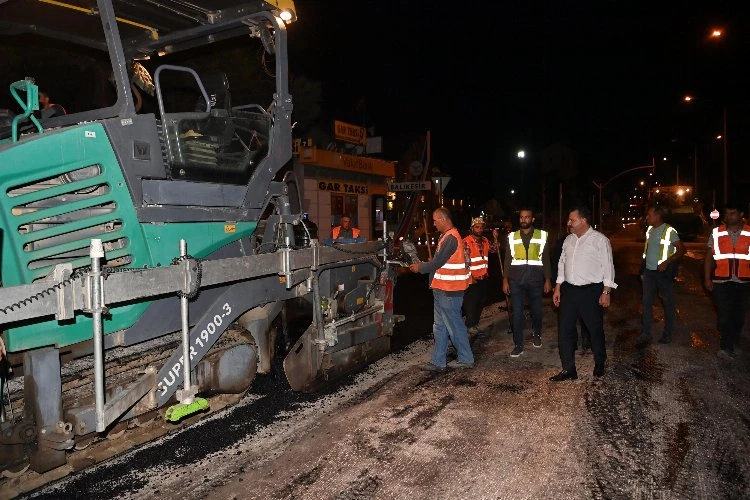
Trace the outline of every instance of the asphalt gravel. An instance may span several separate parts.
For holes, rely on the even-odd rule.
[[[503,300],[487,306],[481,322],[487,334],[471,339],[477,362],[476,369],[428,373],[417,368],[428,359],[430,348],[431,301],[428,294],[413,295],[419,309],[398,328],[413,340],[325,394],[303,395],[289,391],[280,372],[258,377],[250,393],[231,409],[132,450],[114,459],[30,494],[25,498],[142,498],[335,499],[656,498],[740,499],[750,497],[750,362],[747,331],[739,345],[746,350],[730,362],[717,358],[719,337],[711,298],[701,287],[704,240],[689,244],[675,284],[679,326],[670,345],[652,344],[640,349],[635,345],[640,329],[640,283],[637,274],[643,244],[626,231],[612,236],[619,287],[605,318],[608,358],[605,377],[594,379],[592,354],[580,349],[576,357],[579,380],[554,383],[547,379],[561,369],[557,349],[557,317],[549,297],[545,298],[542,348],[534,348],[528,338],[523,356],[510,359],[512,344]],[[663,316],[656,306],[654,336],[659,337]]]

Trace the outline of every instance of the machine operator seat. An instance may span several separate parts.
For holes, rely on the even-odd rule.
[[[210,110],[206,113],[206,103],[202,97],[197,100],[193,112],[173,114],[168,121],[168,136],[171,143],[172,154],[170,171],[173,178],[236,184],[247,184],[257,164],[268,152],[266,139],[265,148],[257,146],[259,133],[267,137],[270,120],[259,123],[255,120],[249,120],[246,113],[232,108],[229,82],[226,74],[222,73],[200,74],[201,81],[209,98]]]

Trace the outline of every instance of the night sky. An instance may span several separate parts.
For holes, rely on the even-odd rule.
[[[314,124],[332,131],[334,118],[363,126],[383,138],[385,159],[403,161],[405,149],[429,130],[432,138],[431,165],[452,177],[445,194],[475,201],[507,197],[511,189],[537,206],[542,182],[550,193],[562,182],[570,196],[589,200],[593,181],[606,182],[620,172],[656,161],[656,175],[662,184],[693,183],[697,164],[700,199],[723,198],[723,139],[715,139],[723,130],[725,108],[730,196],[744,202],[750,189],[750,74],[750,17],[743,2],[715,0],[708,2],[581,0],[570,2],[493,2],[455,3],[407,0],[296,0],[299,20],[289,26],[290,73],[298,137]],[[320,84],[322,91],[321,116],[304,113],[307,96],[294,83],[301,77]],[[59,81],[53,92],[72,109],[78,100],[91,98],[88,91],[72,95],[71,82]],[[208,48],[212,57],[237,57],[233,50],[243,48],[241,39]],[[606,194],[624,193],[644,171],[612,181]],[[22,72],[6,70],[9,81],[30,74],[49,84],[50,76],[23,68]],[[0,95],[0,107],[9,107],[7,92]],[[721,38],[710,38],[711,29],[722,29]],[[515,154],[523,148],[527,157],[520,161]],[[37,59],[13,58],[20,65]],[[682,100],[687,93],[696,98],[689,104]],[[92,75],[88,81],[103,80],[102,75]]]
[[[589,189],[592,180],[605,181],[617,173],[656,160],[657,174],[663,183],[675,183],[679,165],[680,183],[692,183],[697,152],[699,181],[709,197],[711,187],[721,189],[722,143],[714,137],[723,129],[723,108],[727,107],[728,162],[732,189],[750,190],[748,162],[749,111],[747,66],[750,41],[748,17],[737,2],[487,2],[459,3],[383,0],[296,0],[300,20],[290,27],[291,72],[322,81],[324,106],[336,118],[371,127],[385,138],[431,130],[433,164],[454,177],[448,189],[458,196],[473,193],[479,198],[496,195],[519,183],[523,166],[527,184],[546,171],[541,157],[554,144],[573,150],[578,172],[572,180]],[[713,27],[724,30],[721,39],[709,38]],[[523,164],[515,157],[519,148],[527,152]],[[681,100],[686,93],[696,97],[689,105]]]

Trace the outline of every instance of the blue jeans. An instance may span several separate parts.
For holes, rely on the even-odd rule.
[[[541,335],[542,323],[542,302],[544,282],[530,284],[510,281],[510,293],[512,301],[512,326],[514,343],[516,346],[523,347],[524,305],[525,298],[528,298],[529,307],[532,321],[532,329],[533,335]]]
[[[433,289],[434,305],[434,317],[433,332],[435,344],[431,362],[437,366],[445,368],[449,338],[456,350],[458,362],[473,363],[474,359],[469,341],[467,329],[461,317],[461,309],[463,301],[463,296],[449,296],[443,290]]]
[[[641,335],[647,337],[651,337],[651,328],[653,320],[653,306],[655,297],[657,290],[662,301],[664,312],[664,327],[662,335],[665,337],[671,337],[674,327],[676,314],[675,310],[673,290],[674,283],[673,281],[674,275],[670,272],[661,272],[654,270],[644,270],[642,283],[643,291],[643,310]]]

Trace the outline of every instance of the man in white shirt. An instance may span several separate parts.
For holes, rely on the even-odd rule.
[[[562,368],[561,372],[549,379],[554,382],[578,379],[575,363],[575,352],[577,341],[577,320],[580,316],[591,337],[591,346],[595,360],[594,377],[601,377],[604,373],[604,365],[606,358],[606,351],[603,327],[603,310],[610,306],[611,291],[618,286],[614,281],[615,274],[610,241],[607,237],[590,226],[591,212],[586,206],[578,206],[570,211],[567,225],[570,233],[564,241],[562,251],[558,265],[558,274],[553,294],[553,303],[560,308],[559,317],[559,334],[558,345]]]

